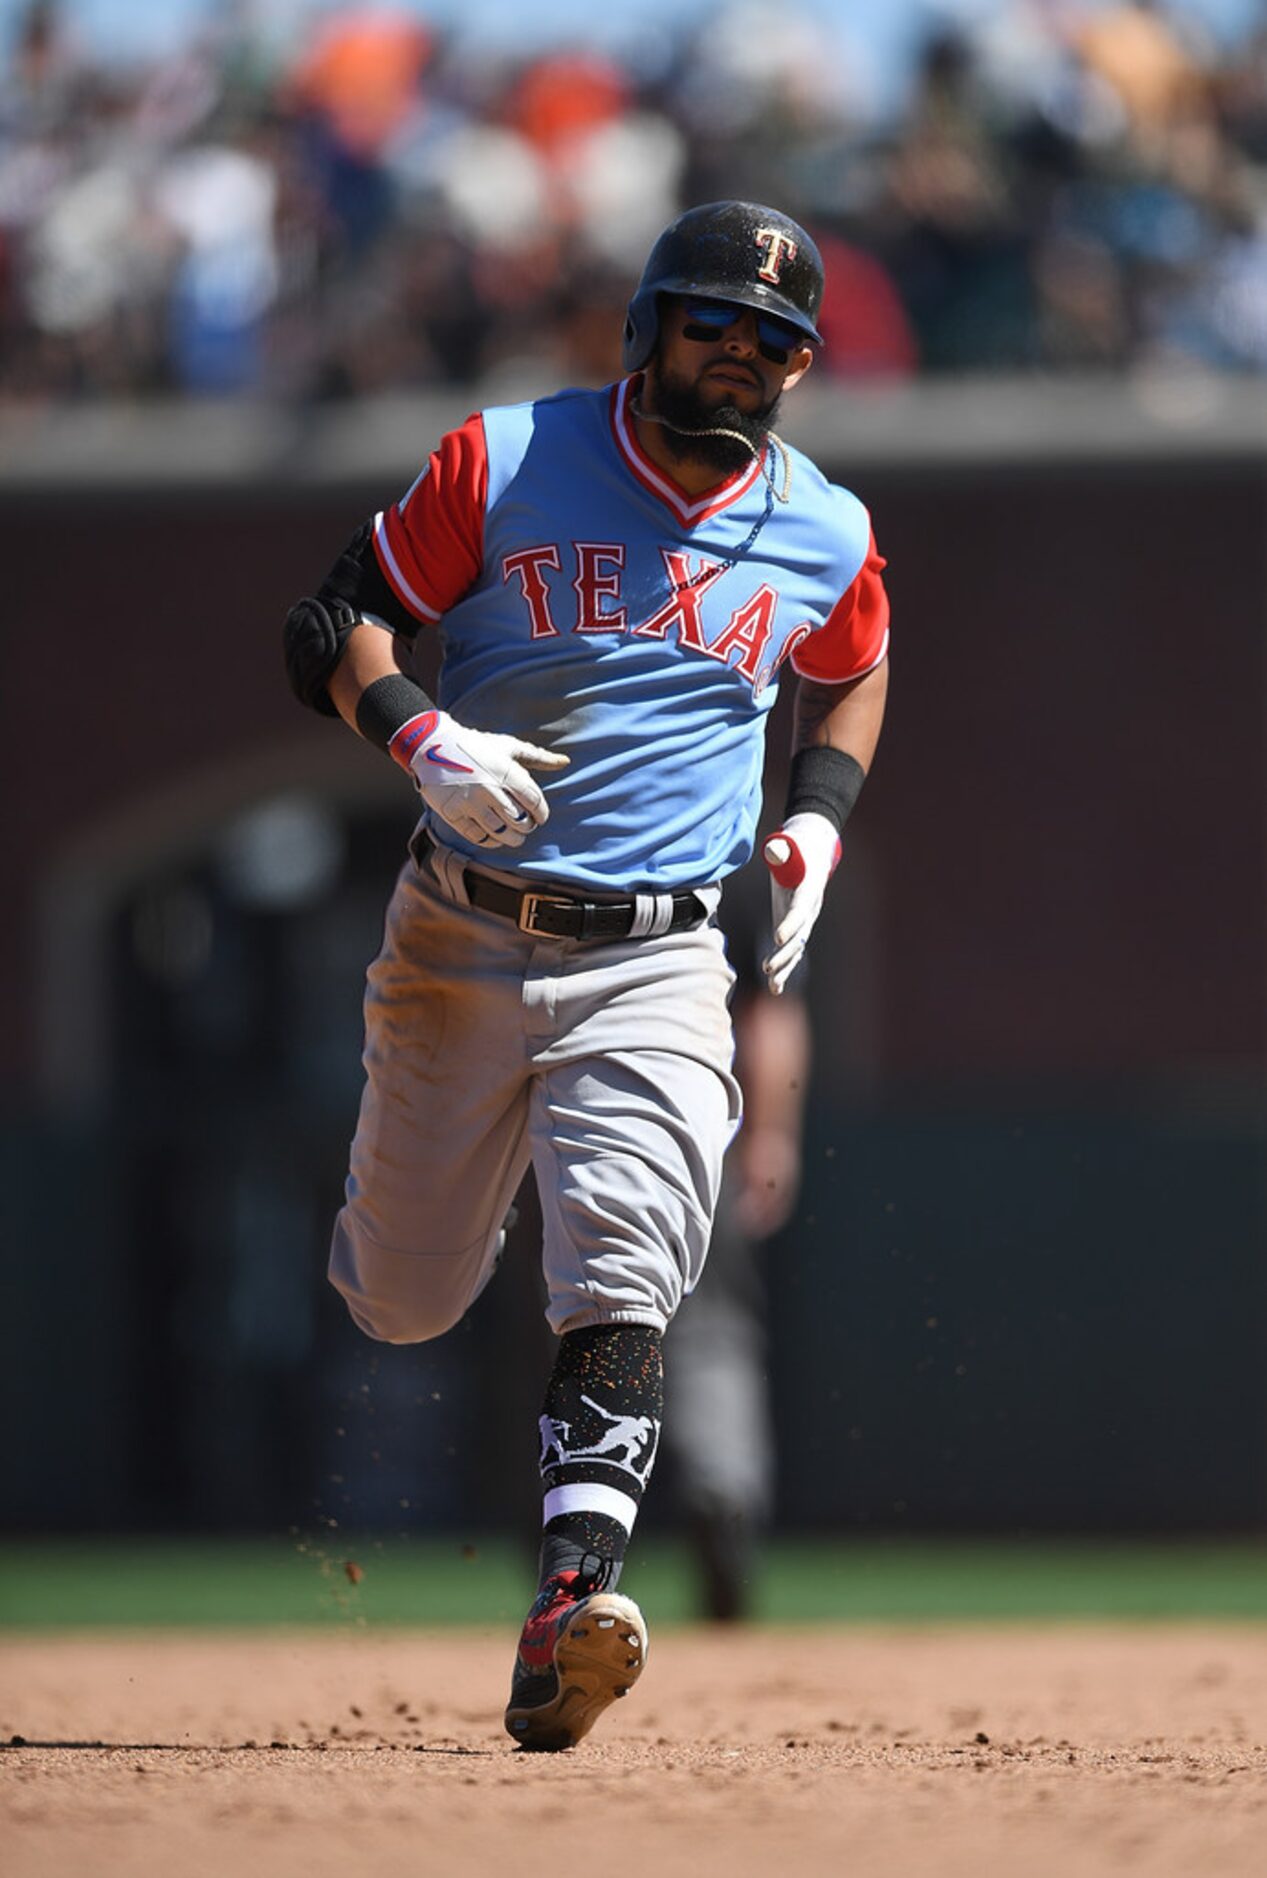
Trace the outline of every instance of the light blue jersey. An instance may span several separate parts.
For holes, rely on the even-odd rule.
[[[497,864],[527,877],[614,891],[664,891],[717,881],[749,858],[760,808],[765,726],[782,666],[830,684],[858,677],[887,655],[888,611],[867,511],[852,494],[829,483],[808,457],[787,450],[788,478],[778,449],[704,495],[690,498],[641,448],[629,408],[639,382],[635,377],[603,391],[570,391],[535,403],[487,410],[447,437],[400,505],[378,517],[375,538],[382,571],[415,618],[440,623],[443,650],[439,703],[462,724],[524,738],[569,756],[568,769],[540,778],[550,819]],[[443,828],[443,841],[481,862],[489,855]]]

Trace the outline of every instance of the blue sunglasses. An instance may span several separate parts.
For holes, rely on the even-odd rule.
[[[753,310],[756,323],[758,349],[764,358],[778,365],[786,364],[791,352],[803,343],[802,335],[791,323],[737,304],[710,300],[685,300],[683,336],[691,341],[707,342],[716,338],[747,310]]]

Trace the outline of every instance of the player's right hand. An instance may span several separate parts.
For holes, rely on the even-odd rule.
[[[434,724],[410,753],[409,765],[425,804],[465,840],[485,848],[518,848],[533,828],[548,820],[549,804],[528,770],[557,771],[567,766],[571,759],[509,735],[475,730],[459,724],[446,712],[436,711]]]

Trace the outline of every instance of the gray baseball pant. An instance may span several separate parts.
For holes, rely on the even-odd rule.
[[[493,1273],[506,1211],[531,1160],[541,1199],[548,1320],[555,1332],[619,1321],[665,1327],[703,1269],[726,1149],[740,1120],[727,999],[734,979],[714,924],[655,938],[599,943],[526,935],[507,919],[469,906],[459,856],[436,846],[422,865],[406,862],[388,908],[383,948],[368,974],[365,1002],[365,1086],[329,1273],[360,1329],[376,1339],[402,1344],[436,1337],[458,1322]]]

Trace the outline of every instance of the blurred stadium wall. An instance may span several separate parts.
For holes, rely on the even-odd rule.
[[[1267,1514],[1267,1260],[1264,1251],[1267,384],[1232,380],[1048,385],[966,382],[809,398],[786,430],[869,502],[889,561],[895,632],[892,719],[815,952],[811,990],[817,1050],[805,1187],[795,1223],[772,1252],[773,1365],[782,1449],[780,1520],[788,1528],[1191,1531],[1261,1527]],[[8,415],[0,442],[0,530],[6,571],[3,748],[8,893],[0,974],[5,1291],[0,1380],[8,1529],[271,1529],[325,1519],[366,1527],[496,1525],[530,1500],[540,1357],[530,1232],[468,1326],[423,1351],[376,1351],[349,1331],[321,1273],[359,1086],[359,986],[411,820],[412,800],[390,765],[291,702],[279,659],[280,620],[365,514],[397,494],[466,403],[396,398],[295,416],[244,406]]]

